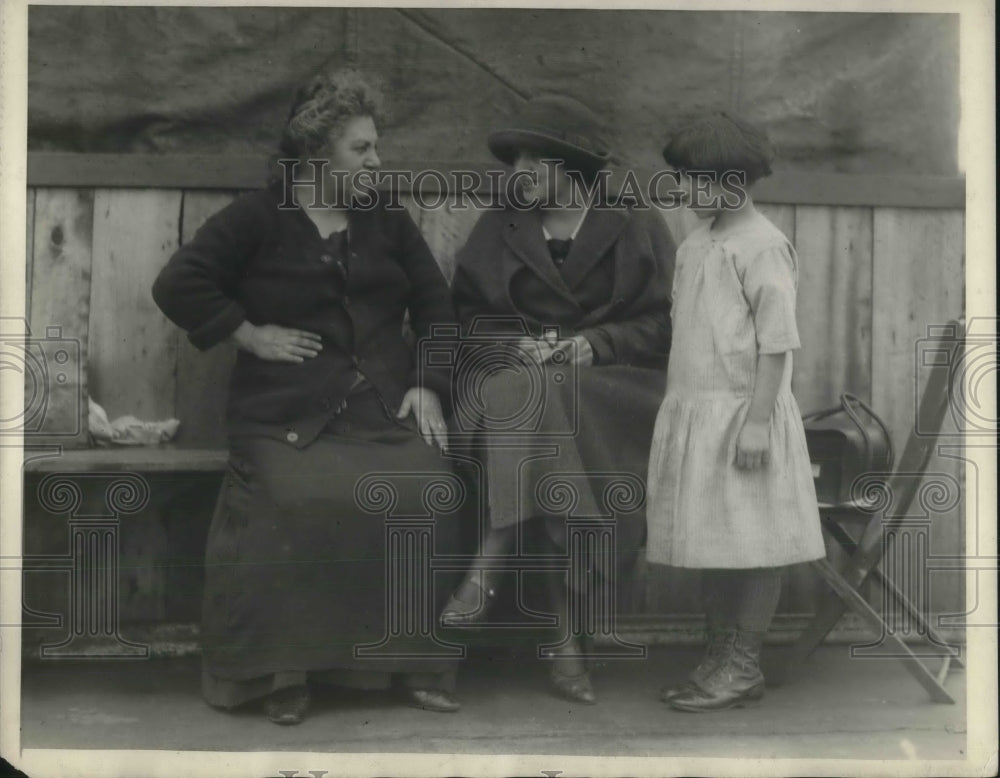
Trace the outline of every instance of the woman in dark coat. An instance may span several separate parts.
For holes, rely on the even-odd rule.
[[[287,167],[267,188],[242,196],[210,219],[162,270],[152,290],[156,302],[200,350],[230,339],[239,347],[228,398],[229,466],[208,536],[203,621],[203,694],[209,703],[226,709],[265,696],[270,720],[284,725],[301,722],[309,703],[308,679],[366,688],[395,686],[408,704],[436,711],[453,711],[454,661],[433,651],[434,641],[391,632],[387,612],[415,606],[419,618],[433,622],[438,603],[396,602],[389,569],[399,560],[387,559],[386,512],[430,516],[436,553],[455,553],[457,494],[454,477],[440,451],[446,430],[439,395],[449,391],[448,377],[436,385],[431,371],[418,371],[413,345],[403,335],[404,313],[418,337],[455,319],[447,285],[421,234],[404,209],[360,208],[355,178],[376,171],[378,96],[356,72],[344,71],[315,78],[296,98],[281,143],[283,158],[325,160],[345,178],[327,177],[323,192],[300,182],[314,177],[309,165],[300,165],[294,182]],[[395,507],[387,507],[385,490],[394,491]]]
[[[563,96],[532,98],[518,115],[488,139],[492,154],[515,169],[513,177],[525,185],[513,192],[504,209],[484,213],[459,255],[452,289],[456,310],[471,354],[464,361],[473,375],[460,375],[455,413],[460,425],[476,429],[471,452],[482,461],[489,516],[477,562],[445,608],[441,621],[448,626],[468,626],[483,622],[498,577],[497,558],[514,554],[533,534],[567,553],[567,517],[602,517],[615,523],[615,546],[610,560],[606,553],[592,554],[581,567],[601,577],[629,571],[646,532],[642,504],[652,428],[663,395],[670,336],[670,293],[675,246],[659,212],[599,203],[587,207],[586,189],[593,186],[609,157],[600,122],[583,104]],[[554,652],[552,672],[553,691],[572,700],[589,703],[595,700],[584,656],[587,633],[577,630]],[[552,608],[568,624],[566,575],[550,574]]]

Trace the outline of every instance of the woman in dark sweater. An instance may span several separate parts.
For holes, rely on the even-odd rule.
[[[162,270],[152,290],[157,305],[203,350],[230,338],[239,348],[228,397],[229,465],[208,537],[203,618],[203,694],[211,705],[227,708],[265,696],[270,720],[285,724],[301,722],[310,702],[307,679],[365,688],[396,687],[408,704],[436,711],[454,711],[454,663],[425,635],[393,635],[389,614],[410,606],[421,623],[434,618],[438,602],[402,603],[402,596],[416,596],[407,586],[396,601],[385,518],[391,513],[430,516],[434,553],[454,553],[460,492],[443,454],[446,430],[441,403],[447,401],[448,379],[418,369],[414,348],[402,332],[406,313],[417,337],[455,319],[447,285],[417,227],[405,211],[380,204],[362,209],[352,179],[378,169],[377,138],[378,96],[356,72],[346,71],[316,78],[298,94],[282,137],[282,158],[323,160],[345,177],[327,176],[322,193],[291,179],[289,166],[264,189],[242,196],[210,219]],[[310,165],[298,165],[297,179],[312,180]]]
[[[488,507],[479,559],[441,614],[447,626],[470,626],[484,621],[505,557],[522,555],[531,541],[541,539],[555,555],[573,555],[567,519],[587,519],[597,535],[614,525],[614,541],[585,551],[570,586],[594,592],[593,576],[627,575],[645,536],[643,497],[652,429],[663,393],[670,338],[670,295],[675,247],[660,213],[588,198],[609,156],[601,121],[578,101],[562,96],[537,96],[488,139],[493,155],[514,168],[513,179],[525,185],[512,191],[506,207],[483,214],[459,255],[451,291],[466,340],[466,357],[460,367],[455,409],[459,426],[472,430],[471,453],[480,459]],[[587,637],[593,633],[593,613],[599,622],[613,615],[613,605],[577,590],[578,618],[571,619],[565,574],[550,574],[551,605],[567,634],[551,651],[553,691],[572,700],[591,704],[595,699],[585,661]]]

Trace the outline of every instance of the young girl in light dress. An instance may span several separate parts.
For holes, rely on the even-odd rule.
[[[746,189],[733,185],[742,176],[747,187],[770,173],[773,150],[765,134],[742,120],[716,113],[679,130],[663,151],[663,157],[679,174],[685,202],[701,220],[678,249],[673,286],[673,333],[666,392],[655,426],[648,476],[648,561],[702,571],[702,595],[708,623],[708,645],[703,660],[683,685],[663,690],[661,698],[676,710],[695,712],[725,709],[760,700],[765,681],[759,666],[761,645],[778,603],[784,566],[824,557],[825,552],[801,414],[791,392],[792,352],[800,346],[795,317],[797,255],[786,237],[756,209]]]

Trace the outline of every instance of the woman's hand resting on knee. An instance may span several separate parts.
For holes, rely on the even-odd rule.
[[[432,445],[436,442],[443,451],[447,451],[447,428],[440,402],[435,392],[429,389],[420,387],[413,387],[405,394],[396,418],[402,419],[412,413],[416,421],[420,433],[428,445]]]

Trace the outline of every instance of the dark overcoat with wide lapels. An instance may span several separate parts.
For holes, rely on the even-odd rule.
[[[481,348],[464,359],[480,374],[461,376],[456,397],[456,419],[475,431],[468,443],[482,462],[490,523],[499,527],[543,517],[555,541],[565,540],[565,519],[574,516],[602,516],[616,523],[618,559],[628,565],[644,539],[645,525],[642,503],[653,424],[663,395],[670,340],[670,297],[675,246],[659,212],[618,207],[590,208],[562,264],[556,264],[545,239],[539,212],[510,209],[487,212],[478,222],[458,257],[452,292],[467,347]],[[582,334],[593,347],[594,365],[548,364],[543,371],[533,371],[501,344],[526,333],[536,337],[555,327],[561,338]],[[495,357],[483,356],[491,348]]]

